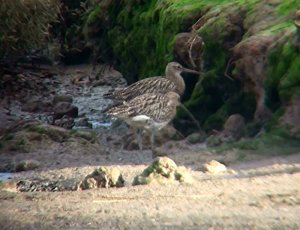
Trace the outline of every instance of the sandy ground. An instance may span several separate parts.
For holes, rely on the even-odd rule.
[[[219,154],[206,151],[201,145],[188,146],[181,142],[180,148],[170,150],[169,156],[180,166],[187,166],[194,178],[194,182],[190,184],[184,184],[131,186],[131,183],[135,175],[139,174],[151,161],[151,152],[146,150],[142,152],[138,151],[125,151],[116,149],[107,155],[103,155],[99,153],[83,154],[79,151],[70,153],[56,153],[50,150],[32,153],[12,155],[14,160],[29,159],[36,159],[43,163],[38,169],[31,171],[16,173],[14,180],[27,179],[46,179],[53,180],[72,179],[79,180],[101,165],[120,168],[126,182],[124,188],[108,188],[80,191],[48,192],[14,192],[13,184],[7,185],[0,191],[0,223],[1,229],[300,229],[300,154],[291,155],[286,157],[279,157],[265,158],[258,155],[252,156],[253,160],[240,161],[236,160],[235,153]],[[212,159],[216,159],[227,164],[230,172],[220,175],[211,175],[200,171],[201,165]]]
[[[52,142],[47,139],[37,145],[36,150],[23,153],[0,153],[0,165],[25,160],[37,160],[41,165],[35,170],[14,173],[12,182],[2,184],[0,191],[0,230],[14,229],[153,229],[300,229],[300,152],[293,155],[273,157],[263,156],[259,153],[248,155],[241,160],[237,152],[216,153],[208,150],[201,144],[192,145],[182,141],[165,144],[165,150],[169,157],[175,161],[178,166],[185,166],[190,172],[194,179],[193,184],[175,183],[167,185],[154,184],[139,186],[131,186],[133,178],[144,170],[152,162],[152,155],[149,150],[141,151],[124,151],[118,140],[107,143],[107,137],[101,137],[97,144],[89,144],[86,140],[69,138],[66,142]],[[81,180],[99,166],[116,167],[121,170],[125,181],[125,188],[107,188],[79,191],[45,192],[22,192],[16,191],[16,182],[23,180],[54,181],[68,181],[73,184]],[[216,160],[225,164],[229,170],[225,173],[220,175],[211,175],[201,171],[203,164],[212,160]]]

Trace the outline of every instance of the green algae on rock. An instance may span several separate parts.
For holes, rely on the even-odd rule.
[[[85,177],[85,179],[80,182],[77,187],[78,190],[92,189],[99,188],[120,187],[123,187],[125,182],[122,175],[120,171],[116,168],[99,167],[99,168],[95,170],[90,174]]]
[[[174,161],[167,157],[157,157],[152,163],[152,164],[145,169],[142,173],[134,178],[133,185],[141,185],[154,183],[161,184],[184,183],[192,183],[193,179],[190,173],[186,168],[182,167],[178,167]]]
[[[261,1],[253,0],[249,1],[241,0],[234,1],[216,0],[187,0],[139,1],[128,0],[119,2],[111,1],[89,2],[89,8],[83,19],[85,38],[98,58],[116,64],[130,83],[142,78],[161,74],[167,62],[175,58],[173,51],[177,33],[192,32],[201,37],[205,44],[203,56],[204,62],[203,79],[197,83],[195,87],[186,87],[194,92],[189,92],[185,102],[186,107],[191,111],[206,131],[220,128],[224,122],[231,114],[238,113],[244,116],[247,122],[257,121],[262,123],[269,122],[279,109],[295,95],[299,93],[299,79],[297,73],[299,62],[299,49],[294,43],[297,35],[294,16],[296,11],[295,6],[300,5],[300,0],[286,1]],[[186,115],[179,110],[177,118],[182,119],[187,119]],[[260,64],[255,61],[261,60],[262,68],[258,68]],[[193,132],[192,128],[188,133]]]

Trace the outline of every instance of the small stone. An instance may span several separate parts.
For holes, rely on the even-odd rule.
[[[61,118],[65,115],[68,115],[66,116],[74,118],[78,117],[78,107],[75,106],[68,102],[59,102],[54,106],[53,111],[53,119],[56,120]]]
[[[25,102],[22,106],[22,111],[31,112],[48,112],[50,110],[51,106],[51,102],[47,101],[41,101],[40,99],[34,98],[26,101]]]
[[[35,99],[30,99],[32,100],[28,100],[25,104],[23,104],[21,109],[22,111],[31,112],[37,112],[38,110],[39,104],[40,104],[39,100]]]
[[[186,141],[187,139],[188,143],[193,144],[200,143],[204,141],[205,141],[206,137],[206,136],[200,133],[194,133],[190,134],[188,137],[187,135]]]
[[[89,118],[80,118],[76,123],[77,126],[80,127],[89,127],[90,125],[88,119]]]
[[[121,173],[119,169],[115,168],[100,167],[92,172],[92,173],[86,176],[85,179],[78,183],[77,190],[82,190],[100,188],[119,187],[123,187],[125,182]]]
[[[11,82],[15,79],[14,78],[13,76],[8,74],[4,74],[1,79],[1,80],[3,83],[6,82]]]
[[[72,96],[68,95],[56,95],[55,97],[54,95],[53,102],[54,105],[58,103],[59,102],[67,102],[71,104],[73,101],[73,100]]]
[[[215,135],[212,135],[208,137],[206,141],[207,146],[210,147],[218,146],[218,145],[222,144],[222,141],[220,137]]]
[[[204,165],[204,171],[212,174],[221,174],[227,171],[227,169],[225,165],[215,160],[213,160],[205,164]]]
[[[229,116],[224,125],[224,129],[222,132],[222,140],[230,139],[234,140],[238,140],[243,136],[245,128],[245,118],[239,114],[234,114],[230,116]]]
[[[54,125],[57,126],[67,129],[72,129],[74,126],[75,125],[74,118],[66,116],[65,114],[62,118],[54,121]]]

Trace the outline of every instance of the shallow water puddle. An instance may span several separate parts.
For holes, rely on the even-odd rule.
[[[2,172],[0,174],[0,181],[7,181],[13,178],[13,174],[12,173],[8,173]]]

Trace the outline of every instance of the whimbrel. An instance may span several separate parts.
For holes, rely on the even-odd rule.
[[[113,107],[106,112],[109,115],[122,119],[129,125],[136,129],[137,133],[137,138],[140,150],[142,147],[142,130],[151,130],[151,145],[152,151],[154,148],[154,143],[155,133],[159,130],[164,127],[175,117],[176,113],[176,108],[180,103],[180,97],[177,93],[173,92],[168,92],[165,94],[158,94],[148,93],[138,96],[131,100],[120,105]]]
[[[165,73],[165,77],[152,77],[141,80],[134,83],[122,89],[118,89],[108,93],[104,94],[104,98],[107,98],[116,100],[127,101],[132,99],[140,95],[147,93],[166,93],[171,91],[175,92],[181,96],[182,96],[185,90],[185,84],[183,79],[181,75],[182,72],[186,72],[190,73],[199,74],[199,72],[185,68],[177,62],[170,62],[166,67]]]

